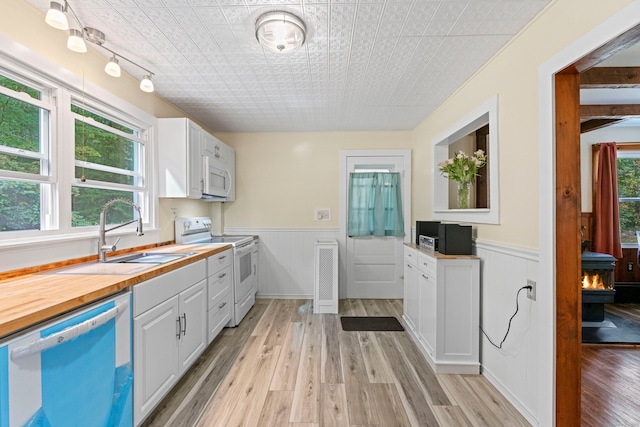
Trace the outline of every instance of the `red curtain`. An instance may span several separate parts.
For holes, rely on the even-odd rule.
[[[623,257],[620,239],[620,231],[618,197],[617,170],[617,148],[614,142],[599,144],[598,157],[597,178],[595,190],[594,219],[594,228],[593,247],[595,252],[609,254],[619,259]]]

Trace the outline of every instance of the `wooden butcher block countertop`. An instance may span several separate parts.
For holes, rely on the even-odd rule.
[[[84,268],[97,264],[97,256],[89,257],[84,259],[52,264],[4,273],[0,272],[0,338],[35,324],[79,307],[124,289],[231,248],[231,245],[193,244],[195,245],[171,245],[125,251],[126,255],[137,252],[193,252],[193,255],[162,264],[156,264],[137,273],[101,274],[60,274],[60,272],[72,268]],[[132,268],[140,270],[142,264],[105,264]],[[114,255],[122,255],[121,251]]]

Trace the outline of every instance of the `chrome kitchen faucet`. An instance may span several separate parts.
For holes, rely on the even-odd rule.
[[[100,224],[98,246],[98,258],[99,262],[106,262],[106,252],[114,252],[116,249],[116,245],[120,239],[119,237],[113,245],[106,245],[106,233],[138,221],[137,236],[141,236],[144,234],[142,220],[141,209],[138,205],[127,199],[121,198],[116,198],[106,203],[102,209],[100,215]],[[106,214],[107,208],[116,202],[120,202],[128,204],[135,208],[138,213],[138,218],[131,221],[114,226],[112,228],[106,229]]]

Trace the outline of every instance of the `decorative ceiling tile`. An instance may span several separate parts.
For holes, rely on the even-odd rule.
[[[212,131],[289,131],[411,129],[429,114],[545,7],[551,0],[141,0],[73,0],[71,5],[84,25],[98,28],[108,36],[105,45],[152,70],[157,92]],[[265,51],[255,38],[254,24],[259,14],[276,9],[290,11],[304,19],[308,31],[305,44],[297,51],[287,55]],[[26,0],[44,14],[49,6],[49,0]],[[141,71],[135,65],[121,63],[123,70],[140,79]]]

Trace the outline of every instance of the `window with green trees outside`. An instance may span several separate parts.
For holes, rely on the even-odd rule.
[[[621,243],[633,244],[637,243],[636,231],[640,231],[640,151],[619,150],[617,162],[620,223]]]

